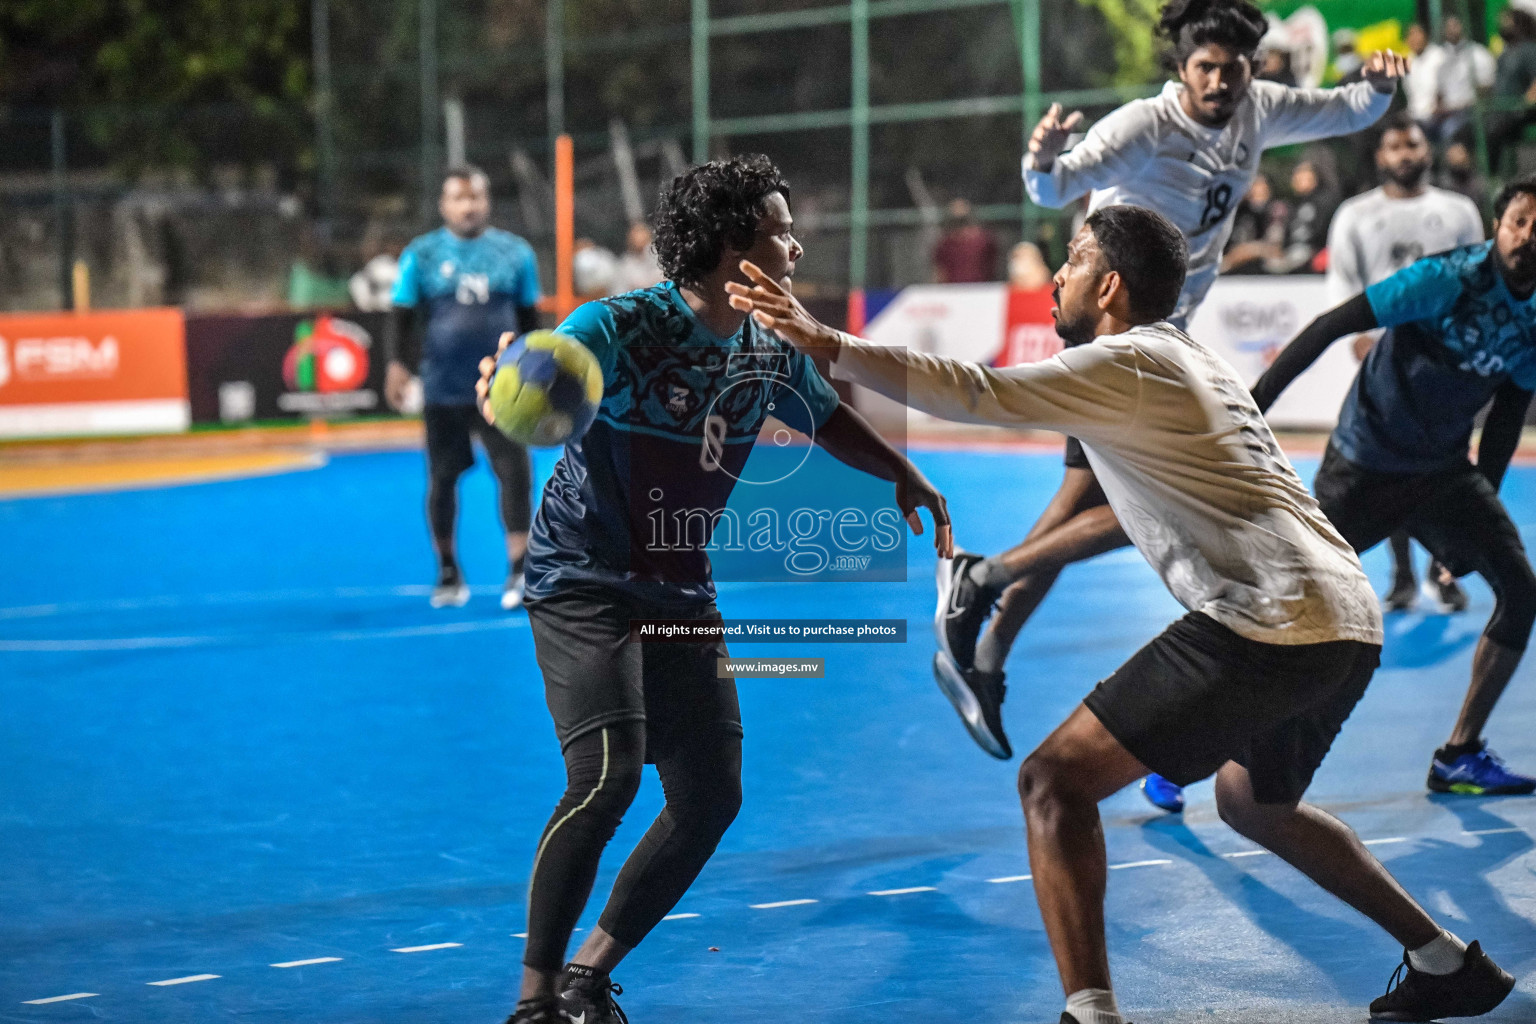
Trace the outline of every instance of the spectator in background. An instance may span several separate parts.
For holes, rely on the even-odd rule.
[[[572,264],[573,289],[580,300],[589,301],[616,293],[615,282],[618,266],[618,259],[613,252],[589,238],[579,238],[574,241]]]
[[[1293,88],[1299,84],[1292,68],[1291,54],[1287,50],[1277,47],[1270,47],[1261,51],[1259,55],[1258,68],[1254,73],[1254,79],[1269,81]]]
[[[1489,164],[1496,172],[1502,168],[1505,150],[1518,141],[1526,125],[1532,122],[1536,113],[1536,16],[1521,8],[1509,7],[1502,12],[1499,19],[1499,33],[1505,46],[1497,61],[1493,91],[1494,98],[1499,108],[1490,115],[1488,127]]]
[[[1495,81],[1496,63],[1488,48],[1466,37],[1464,26],[1460,18],[1453,15],[1445,18],[1442,26],[1444,57],[1439,70],[1439,105],[1436,116],[1438,138],[1442,144],[1450,142],[1470,121],[1477,99],[1492,87]]]
[[[1034,243],[1025,241],[1017,244],[1010,250],[1008,273],[1009,287],[1014,290],[1025,291],[1032,291],[1049,287],[1052,283],[1053,273],[1047,265],[1039,247]]]
[[[1356,49],[1358,36],[1353,29],[1341,28],[1334,32],[1331,38],[1335,50],[1334,71],[1338,80],[1335,84],[1347,84],[1360,79],[1364,69],[1364,60]]]
[[[1404,82],[1404,88],[1409,116],[1418,123],[1428,136],[1435,138],[1436,121],[1440,107],[1440,83],[1441,67],[1445,59],[1445,49],[1431,42],[1428,32],[1422,24],[1412,23],[1405,32],[1405,41],[1412,55],[1412,62]]]
[[[1317,260],[1326,247],[1329,227],[1341,198],[1331,171],[1318,160],[1306,159],[1299,162],[1293,170],[1290,181],[1293,198],[1286,223],[1282,256],[1278,264],[1270,267],[1272,273],[1316,273],[1325,269],[1325,265],[1318,265]]]
[[[364,265],[349,278],[348,289],[356,308],[363,312],[389,312],[392,307],[392,296],[398,273],[398,253],[401,247],[397,241],[371,229],[366,235],[363,249]]]
[[[1233,229],[1221,265],[1221,274],[1258,274],[1267,272],[1266,261],[1279,259],[1283,246],[1288,209],[1275,195],[1269,178],[1261,172],[1255,178],[1234,213]]]
[[[1481,209],[1486,207],[1488,196],[1486,181],[1476,165],[1469,147],[1463,142],[1457,141],[1451,143],[1445,150],[1441,170],[1435,181],[1438,187],[1464,195]]]
[[[936,280],[941,283],[976,283],[996,280],[998,256],[998,243],[992,232],[975,221],[971,205],[964,199],[951,200],[947,211],[948,227],[936,246],[933,255]]]
[[[661,270],[652,244],[654,235],[648,225],[639,220],[631,224],[627,236],[626,251],[618,260],[613,287],[614,294],[646,288],[661,282],[665,276]]]

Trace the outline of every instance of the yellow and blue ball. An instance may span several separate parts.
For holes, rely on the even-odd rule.
[[[499,354],[489,390],[489,401],[496,426],[508,437],[523,444],[538,447],[561,445],[584,434],[595,418],[603,393],[603,375],[598,361],[584,345],[569,336],[550,331],[535,331],[523,336]]]

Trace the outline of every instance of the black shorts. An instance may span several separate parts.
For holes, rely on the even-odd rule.
[[[501,477],[501,467],[511,462],[529,463],[527,449],[511,439],[485,420],[474,405],[439,405],[429,404],[422,409],[429,473],[454,476],[464,472],[474,466],[473,437],[479,438],[493,466]]]
[[[1299,801],[1343,724],[1363,694],[1379,662],[1380,645],[1348,640],[1293,646],[1269,644],[1246,639],[1202,613],[1193,612],[1174,623],[1092,691],[1084,703],[1121,745],[1150,769],[1182,787],[1209,776],[1230,760],[1248,769],[1257,801],[1266,804],[1289,804]]]
[[[645,721],[647,763],[653,763],[680,742],[715,729],[742,736],[741,718],[734,678],[719,678],[717,659],[729,656],[724,640],[699,643],[641,643],[630,640],[630,619],[687,618],[719,621],[721,617],[713,602],[681,608],[641,607],[614,591],[596,587],[576,587],[527,604],[538,661],[544,677],[546,699],[562,749],[574,739],[597,728],[623,721]]]
[[[1522,540],[1492,484],[1468,461],[1438,472],[1419,474],[1394,474],[1373,472],[1347,460],[1330,442],[1314,482],[1314,492],[1325,515],[1356,552],[1365,552],[1399,529],[1404,529],[1458,577],[1475,571],[1494,584],[1511,571],[1520,572],[1528,563]]]
[[[1081,443],[1075,437],[1066,436],[1063,461],[1066,468],[1073,469],[1092,469]]]

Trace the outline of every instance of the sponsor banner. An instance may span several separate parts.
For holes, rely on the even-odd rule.
[[[1047,359],[1061,349],[1050,314],[1051,290],[1011,291],[1002,283],[971,285],[925,285],[904,289],[873,314],[863,334],[877,343],[903,345],[920,351],[1001,367]],[[1323,277],[1311,275],[1279,277],[1237,276],[1218,279],[1190,325],[1190,334],[1229,361],[1246,384],[1254,383],[1280,350],[1307,323],[1328,308]],[[1267,417],[1276,428],[1330,430],[1359,365],[1347,340],[1334,345],[1285,392]],[[900,417],[893,403],[861,388],[855,390],[857,408],[880,422]]]
[[[94,313],[0,316],[0,436],[9,438],[93,434],[174,432],[186,429],[189,423],[183,316],[178,309],[153,309]]]
[[[193,422],[234,424],[262,420],[344,417],[388,412],[382,397],[384,368],[380,343],[385,315],[372,313],[324,314],[309,313],[250,316],[192,316],[187,321],[187,369]]]
[[[1188,327],[1191,335],[1217,352],[1237,370],[1240,379],[1252,386],[1281,350],[1307,323],[1329,308],[1323,276],[1300,275],[1279,277],[1239,276],[1219,278]],[[1330,430],[1336,425],[1340,408],[1359,367],[1348,338],[1332,345],[1307,372],[1298,377],[1267,413],[1268,421],[1276,428]]]

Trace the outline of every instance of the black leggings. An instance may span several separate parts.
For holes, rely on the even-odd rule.
[[[556,971],[562,967],[571,934],[591,892],[601,855],[638,791],[645,757],[645,722],[624,721],[594,729],[570,741],[564,749],[569,784],[540,839],[530,880],[528,934],[524,963],[537,971]],[[709,859],[741,806],[741,737],[724,728],[688,738],[655,760],[666,799],[666,805],[622,867],[599,923],[600,928],[631,949],[677,904]]]
[[[498,484],[501,521],[507,533],[527,533],[531,522],[531,465],[527,450],[484,421],[473,406],[427,406],[423,412],[426,436],[428,472],[427,511],[430,530],[441,555],[452,556],[458,507],[457,488],[459,477],[475,463],[471,438],[479,436]]]

